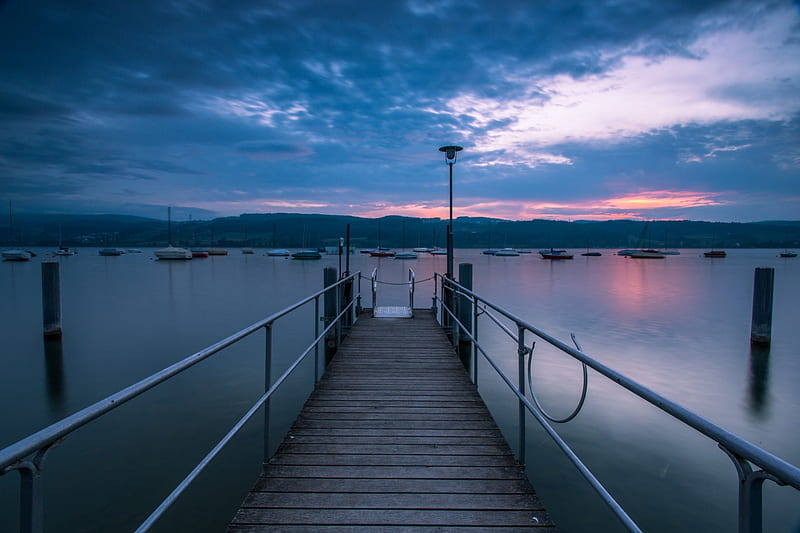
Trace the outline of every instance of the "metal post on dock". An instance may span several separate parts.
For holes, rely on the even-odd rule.
[[[269,323],[264,326],[265,332],[265,391],[268,391],[272,384],[271,372],[272,360],[272,323]],[[268,397],[264,403],[264,423],[263,464],[266,465],[271,457],[270,440],[270,400]]]
[[[43,312],[43,332],[45,337],[61,337],[62,333],[61,312],[60,283],[60,264],[57,262],[42,262],[42,290]]]
[[[467,334],[472,332],[472,303],[471,298],[465,295],[458,295],[458,321],[463,324]],[[458,353],[462,363],[467,371],[468,375],[471,375],[472,357],[471,358],[472,343],[469,339],[468,335],[461,335],[459,331],[458,340]],[[473,265],[469,263],[461,263],[459,266],[459,276],[458,280],[460,285],[471,291],[473,287]]]
[[[323,305],[324,311],[323,321],[326,328],[330,325],[331,321],[337,316],[337,295],[338,291],[332,289],[325,292]],[[337,348],[337,336],[335,328],[326,334],[325,345],[325,365],[329,364]],[[324,267],[324,286],[328,287],[336,283],[337,279],[337,272],[335,267]]]
[[[525,394],[525,357],[528,351],[525,345],[525,328],[518,325],[518,388],[523,397]],[[519,431],[518,442],[519,449],[517,454],[520,463],[524,466],[526,455],[526,437],[525,414],[525,403],[520,399],[518,399],[518,427]]]
[[[344,278],[350,275],[350,259],[349,255],[350,245],[350,226],[348,223],[346,227],[345,250],[345,270],[340,276]],[[351,279],[350,281],[346,282],[342,288],[342,309],[348,306],[353,300],[353,280]],[[343,334],[348,335],[353,322],[353,311],[351,310],[347,312],[343,318]]]
[[[754,278],[754,286],[751,331],[751,343],[758,344],[771,344],[771,338],[772,314],[773,306],[774,268],[756,268]]]

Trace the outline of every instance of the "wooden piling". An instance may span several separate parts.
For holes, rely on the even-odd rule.
[[[773,307],[774,268],[755,268],[751,332],[751,343],[756,344],[771,344],[772,311]]]
[[[43,313],[43,333],[46,338],[62,337],[61,311],[60,286],[60,264],[56,262],[42,262],[42,291]]]

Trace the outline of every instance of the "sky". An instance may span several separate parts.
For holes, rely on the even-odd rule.
[[[453,215],[528,220],[688,219],[717,221],[800,220],[800,5],[799,1],[661,0],[408,0],[402,1],[238,0],[0,0],[0,211],[56,213],[117,213],[165,218],[168,205],[176,220],[280,212],[383,216],[448,217],[450,172],[438,147],[451,144],[464,146],[453,169]]]

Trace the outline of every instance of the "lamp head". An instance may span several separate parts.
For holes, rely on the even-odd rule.
[[[455,163],[457,159],[457,153],[464,149],[460,146],[452,145],[450,146],[443,146],[439,148],[439,151],[443,152],[445,157],[445,163],[451,165]]]

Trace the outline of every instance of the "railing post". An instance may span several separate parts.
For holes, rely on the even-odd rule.
[[[337,315],[337,291],[330,289],[324,293],[324,325],[326,329]],[[336,335],[335,330],[333,333],[329,332],[326,336],[325,343],[325,365],[329,364],[337,348]],[[329,287],[335,283],[337,277],[336,268],[332,267],[324,267],[324,286]]]
[[[20,474],[20,532],[25,533],[41,533],[45,530],[43,516],[44,512],[41,465],[45,451],[39,451],[33,462],[23,462],[18,469]]]
[[[372,304],[372,316],[375,317],[375,311],[377,304],[377,268],[375,268],[371,275],[371,282]]]
[[[272,383],[271,373],[272,353],[272,323],[269,323],[264,326],[265,332],[265,392],[271,387]],[[271,455],[269,439],[270,435],[270,400],[268,397],[264,403],[264,449],[263,464],[267,464]]]
[[[478,382],[478,341],[478,319],[479,315],[478,310],[478,303],[477,299],[474,295],[472,300],[473,322],[473,336],[474,342],[472,348],[472,350],[473,383],[477,388]]]
[[[434,315],[434,318],[438,320],[437,305],[438,281],[438,277],[434,274],[434,289],[432,299],[431,310]]]
[[[442,304],[443,308],[442,313],[442,325],[446,332],[452,344],[454,343],[454,333],[452,325],[452,321],[449,314],[453,309],[452,287],[451,285],[452,279],[448,277],[444,277],[442,280]]]
[[[738,533],[762,533],[762,520],[763,508],[762,497],[762,483],[767,479],[782,484],[778,479],[762,470],[754,471],[749,461],[729,450],[721,444],[719,446],[731,459],[736,467],[739,480],[738,503]]]
[[[472,298],[466,295],[460,294],[457,299],[458,314],[457,312],[458,321],[464,326],[464,330],[467,334],[472,332]],[[463,364],[467,371],[468,375],[472,375],[472,343],[467,335],[461,335],[461,328],[459,328],[458,341],[458,350],[459,356]],[[459,284],[465,288],[471,291],[473,287],[473,265],[469,263],[463,263],[459,265]]]
[[[518,387],[522,395],[525,396],[525,356],[527,352],[524,339],[525,331],[523,327],[518,325]],[[525,465],[526,445],[525,412],[525,406],[522,400],[518,399],[518,417],[519,437],[518,442],[519,447],[518,458],[521,464]]]
[[[361,285],[361,281],[362,277],[359,270],[358,277],[358,292],[356,304],[356,311],[355,311],[357,316],[361,314],[363,310],[361,303],[362,295]]]
[[[319,296],[316,296],[314,300],[315,301],[314,320],[314,339],[318,339],[319,335],[320,314],[319,311],[320,305],[319,300]],[[320,341],[316,340],[314,346],[315,384],[319,382],[319,342]]]

